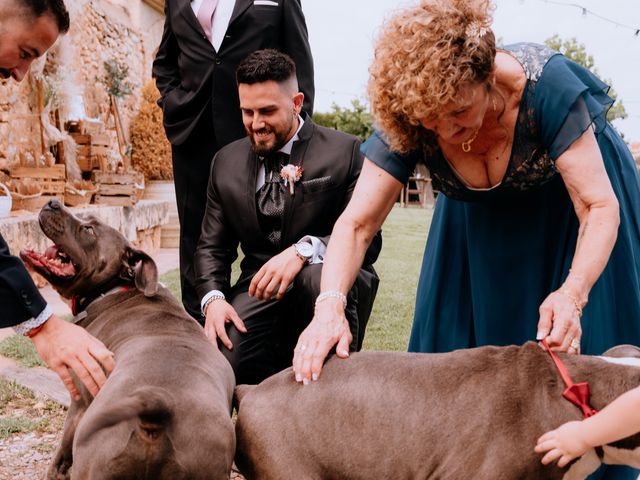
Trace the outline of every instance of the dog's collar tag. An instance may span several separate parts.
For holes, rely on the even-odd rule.
[[[83,310],[73,317],[72,323],[76,324],[87,317],[88,315],[89,314],[85,311],[87,310]]]

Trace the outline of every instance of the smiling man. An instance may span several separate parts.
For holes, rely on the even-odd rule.
[[[40,294],[21,261],[10,253],[6,243],[0,234],[0,328],[13,326],[17,333],[29,336],[33,341],[40,356],[60,377],[72,396],[79,399],[79,392],[68,370],[72,370],[94,396],[106,379],[105,374],[113,369],[114,361],[111,353],[104,345],[81,328],[55,316]],[[20,82],[28,71],[33,60],[46,52],[60,35],[69,30],[69,15],[62,0],[0,0],[0,75],[5,79],[10,77]]]
[[[242,115],[247,137],[222,148],[214,158],[207,193],[207,206],[195,260],[198,292],[202,298],[202,309],[205,316],[205,332],[212,341],[219,342],[222,352],[231,363],[238,383],[255,383],[291,365],[294,346],[300,333],[312,318],[319,285],[324,250],[335,222],[349,201],[363,162],[357,137],[316,125],[308,118],[300,117],[304,96],[298,89],[295,66],[290,57],[275,50],[258,50],[241,62],[236,73]],[[373,242],[355,284],[344,301],[352,335],[350,349],[357,350],[361,347],[365,329],[378,285],[378,278],[372,266],[381,248],[381,237],[378,233]],[[237,257],[238,244],[244,253],[239,281],[231,287],[231,265]]]

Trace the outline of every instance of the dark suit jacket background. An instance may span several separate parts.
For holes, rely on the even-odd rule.
[[[196,288],[201,298],[211,290],[229,291],[230,285],[231,265],[237,256],[237,247],[239,243],[245,256],[241,264],[241,279],[252,276],[268,260],[306,235],[318,236],[327,244],[335,222],[342,212],[350,199],[363,162],[359,141],[356,137],[317,125],[307,118],[298,135],[300,140],[294,142],[289,163],[302,165],[304,169],[300,181],[295,183],[295,196],[286,195],[281,244],[278,248],[273,247],[267,240],[259,225],[256,207],[256,178],[262,163],[253,152],[248,138],[236,141],[220,150],[215,157],[209,179],[207,206],[200,239],[194,263],[197,276]],[[364,263],[369,266],[376,260],[382,245],[381,233],[378,233],[370,246]]]
[[[37,317],[46,308],[46,303],[34,283],[21,260],[10,254],[8,246],[4,239],[0,234],[0,327],[7,327],[16,325],[29,319]]]
[[[153,74],[162,96],[159,103],[164,113],[164,123],[168,139],[174,146],[184,143],[204,115],[212,115],[216,145],[222,146],[245,136],[239,104],[235,72],[240,61],[253,51],[266,48],[275,48],[291,56],[296,65],[300,90],[305,94],[303,110],[311,115],[314,96],[313,65],[311,52],[307,41],[307,27],[301,12],[300,0],[277,0],[278,6],[254,5],[254,0],[237,0],[221,48],[216,52],[207,38],[193,11],[189,0],[165,0],[166,19],[163,35],[153,67]]]

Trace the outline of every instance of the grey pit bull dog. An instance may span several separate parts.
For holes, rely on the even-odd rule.
[[[21,251],[21,257],[52,284],[66,298],[74,298],[81,311],[79,324],[106,344],[115,354],[116,367],[95,399],[83,388],[81,400],[72,403],[65,422],[63,439],[47,475],[48,479],[140,479],[167,480],[228,479],[234,455],[235,439],[230,413],[233,390],[235,383],[232,369],[219,351],[208,341],[199,325],[186,312],[168,290],[157,283],[157,268],[152,258],[142,251],[134,249],[118,231],[92,218],[82,220],[74,216],[57,201],[50,201],[40,212],[39,219],[42,230],[55,244],[42,254],[31,251]]]
[[[333,479],[349,480],[426,479],[450,480],[583,479],[603,462],[640,467],[640,434],[593,451],[562,469],[555,465],[543,466],[533,448],[540,435],[570,420],[579,420],[583,412],[561,396],[565,386],[549,355],[533,342],[523,346],[484,347],[441,354],[417,354],[390,352],[356,352],[348,359],[330,358],[324,367],[321,378],[307,386],[297,384],[290,369],[274,375],[257,386],[238,385],[239,412],[236,427],[237,442],[236,463],[248,480],[310,480]],[[591,405],[599,410],[624,392],[640,384],[640,362],[638,358],[620,359],[560,354],[575,383],[589,381],[591,388]],[[610,352],[612,356],[639,356],[640,349],[626,346]]]

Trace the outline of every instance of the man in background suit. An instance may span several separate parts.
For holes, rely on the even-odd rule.
[[[180,227],[180,262],[182,298],[186,310],[196,319],[203,321],[200,313],[199,300],[194,287],[193,257],[200,232],[206,201],[205,193],[212,158],[220,148],[244,136],[235,77],[235,71],[240,61],[253,51],[266,48],[274,48],[290,55],[298,65],[298,80],[305,97],[304,110],[311,115],[314,95],[313,66],[306,25],[299,0],[166,0],[164,32],[153,67],[153,74],[161,94],[159,103],[163,110],[165,130],[172,147],[173,170]]]
[[[46,303],[20,259],[10,254],[8,245],[0,234],[0,328],[13,327],[16,333],[30,336],[40,356],[52,370],[57,373],[72,396],[79,400],[79,393],[68,370],[72,370],[94,396],[106,379],[105,374],[114,368],[113,354],[98,340],[81,328],[57,317]],[[69,14],[62,0],[0,0],[0,77],[21,81],[27,73],[34,59],[44,54],[60,36],[69,30]]]
[[[299,91],[293,61],[287,56],[274,50],[260,50],[248,56],[238,67],[237,78],[241,110],[247,137],[223,147],[215,157],[209,178],[206,211],[195,259],[197,286],[205,318],[205,334],[214,341],[219,340],[222,351],[233,367],[238,383],[256,383],[290,365],[298,336],[313,317],[314,304],[324,299],[318,295],[322,259],[333,225],[349,201],[363,162],[359,141],[356,137],[314,124],[309,117],[301,118],[304,94]],[[378,286],[378,278],[372,266],[381,248],[381,237],[379,233],[374,238],[357,279],[348,296],[342,298],[352,335],[350,349],[359,351]],[[231,265],[237,257],[238,243],[244,253],[239,281],[231,288]]]

